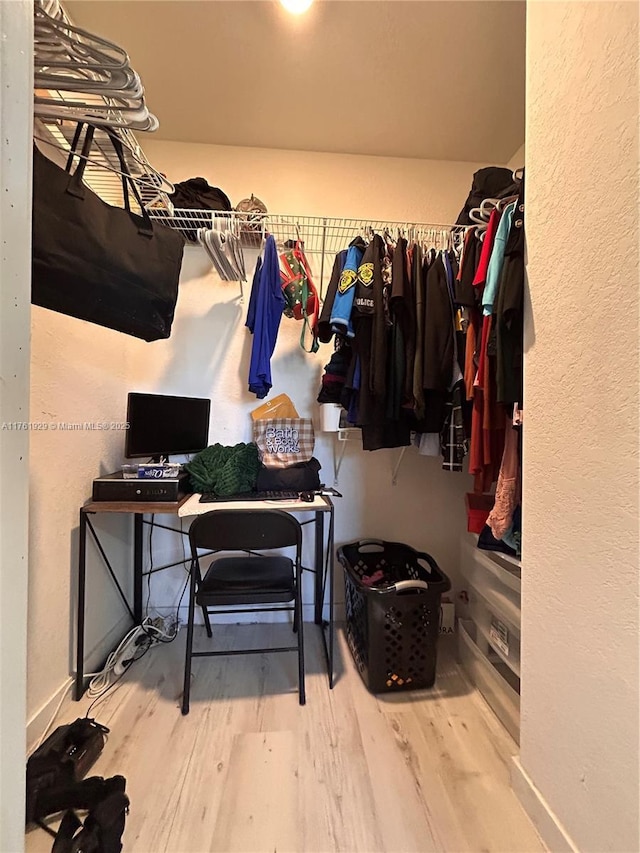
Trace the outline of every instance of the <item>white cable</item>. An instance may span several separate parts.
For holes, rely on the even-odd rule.
[[[89,684],[87,693],[90,698],[94,698],[100,695],[107,690],[111,683],[111,678],[116,665],[118,662],[122,653],[132,639],[139,631],[140,626],[134,626],[125,636],[116,648],[110,653],[102,670],[94,674]]]
[[[152,623],[148,617],[138,626],[134,626],[125,636],[116,648],[110,653],[102,670],[88,674],[93,676],[88,686],[87,695],[91,698],[96,698],[106,691],[112,683],[112,676],[123,652],[134,636],[139,635],[141,627],[144,633],[140,646],[146,641],[151,646],[163,641],[167,642],[175,638],[175,634],[169,634]],[[136,658],[132,657],[131,662]]]

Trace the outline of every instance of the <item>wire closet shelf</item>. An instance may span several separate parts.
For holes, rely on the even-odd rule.
[[[243,248],[259,250],[266,235],[272,235],[280,246],[290,241],[299,241],[307,256],[316,256],[319,268],[321,286],[324,281],[329,260],[339,251],[346,248],[353,239],[360,235],[367,239],[373,233],[388,234],[395,239],[399,234],[442,250],[454,244],[459,247],[466,229],[463,225],[438,223],[422,223],[409,220],[399,221],[307,216],[293,214],[251,213],[234,211],[226,212],[190,209],[176,209],[172,211],[156,207],[147,209],[150,217],[181,232],[189,243],[198,244],[198,231],[202,229],[227,230],[232,231],[239,236]]]
[[[432,223],[421,223],[410,220],[396,221],[310,216],[293,214],[251,213],[234,211],[226,212],[206,210],[149,208],[148,212],[150,216],[181,232],[189,242],[196,243],[198,229],[230,230],[240,235],[243,247],[260,247],[264,236],[272,234],[279,244],[294,239],[303,243],[306,254],[337,253],[359,234],[366,238],[374,232],[381,233],[388,232],[393,239],[400,234],[410,239],[438,242],[438,248],[451,241],[452,233],[464,232],[464,227],[456,224]]]

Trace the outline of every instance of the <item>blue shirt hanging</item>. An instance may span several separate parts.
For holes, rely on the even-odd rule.
[[[267,239],[259,278],[255,277],[250,303],[251,315],[248,319],[252,322],[254,335],[253,339],[249,372],[249,391],[253,393],[260,399],[266,397],[272,386],[270,359],[273,353],[284,306],[284,297],[282,293],[278,256],[275,239],[270,235]],[[257,286],[257,292],[254,299],[253,288]]]
[[[363,254],[363,250],[360,245],[351,245],[348,250],[346,261],[340,277],[330,319],[331,327],[334,332],[351,338],[355,336],[351,321],[351,313],[355,294],[358,271]]]

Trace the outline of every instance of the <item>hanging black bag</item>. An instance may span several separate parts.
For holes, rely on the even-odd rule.
[[[141,205],[139,193],[126,164],[120,140],[113,134],[109,135],[121,166],[125,210],[107,204],[82,182],[84,170],[93,142],[94,128],[88,125],[79,163],[73,174],[69,173],[74,150],[64,171],[34,147],[33,193],[33,228],[32,303],[149,341],[169,338],[175,309],[184,244],[184,238],[174,230],[153,222]],[[130,210],[130,191],[142,209],[139,215]]]

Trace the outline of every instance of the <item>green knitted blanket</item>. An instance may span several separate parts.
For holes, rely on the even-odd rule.
[[[183,466],[189,473],[192,487],[195,492],[212,493],[223,496],[251,491],[255,487],[260,466],[257,446],[252,443],[240,443],[231,447],[215,444],[198,453],[191,461]]]

